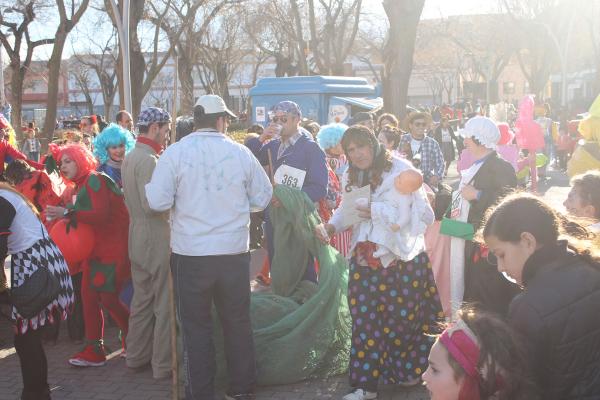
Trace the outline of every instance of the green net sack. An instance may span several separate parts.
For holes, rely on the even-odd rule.
[[[344,373],[348,366],[351,335],[351,320],[347,302],[348,263],[333,247],[321,244],[314,234],[315,227],[321,221],[312,202],[304,192],[277,184],[273,193],[280,199],[282,207],[271,207],[271,217],[274,229],[275,256],[271,266],[271,293],[253,293],[251,297],[251,316],[256,354],[258,385],[288,384],[311,378],[321,378]],[[220,323],[214,311],[213,325],[215,332],[214,338],[218,368],[217,383],[220,387],[226,383],[226,367]],[[317,257],[319,268],[319,284],[301,280],[307,265],[308,257]],[[179,341],[179,353],[181,356],[181,342]]]

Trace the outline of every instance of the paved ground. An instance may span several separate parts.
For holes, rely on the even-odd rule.
[[[93,369],[83,369],[69,366],[66,361],[69,356],[80,350],[80,345],[71,344],[64,329],[57,344],[46,347],[49,369],[49,380],[52,390],[52,399],[105,400],[163,400],[172,399],[171,381],[153,381],[150,371],[134,372],[127,368],[123,359],[118,356],[118,350],[111,354],[107,366]],[[347,379],[344,375],[323,380],[316,380],[290,385],[263,387],[258,388],[257,396],[258,400],[339,399],[348,391]],[[0,316],[0,400],[9,400],[18,399],[22,384],[19,363],[12,344],[12,332],[10,323]],[[540,186],[539,192],[549,201],[559,208],[568,191],[568,181],[564,175],[557,173],[551,173],[551,179]],[[394,387],[383,387],[378,398],[382,400],[414,400],[429,399],[423,388],[401,389]],[[119,350],[116,328],[107,328],[106,341],[110,348]],[[263,255],[259,251],[253,258],[253,272],[259,269]]]

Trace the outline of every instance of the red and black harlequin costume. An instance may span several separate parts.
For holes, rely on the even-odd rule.
[[[124,283],[130,279],[130,264],[128,256],[128,235],[129,217],[122,192],[111,178],[104,174],[95,171],[97,164],[92,154],[86,149],[77,144],[60,147],[60,161],[66,155],[77,164],[78,170],[76,177],[71,181],[75,184],[73,201],[67,205],[70,224],[82,223],[91,226],[95,234],[95,243],[91,256],[80,265],[83,273],[82,284],[82,294],[85,328],[86,346],[83,351],[73,356],[69,361],[73,366],[102,366],[106,360],[103,343],[103,315],[100,307],[101,303],[109,312],[121,330],[124,338],[127,332],[129,314],[126,308],[119,300],[119,293]]]

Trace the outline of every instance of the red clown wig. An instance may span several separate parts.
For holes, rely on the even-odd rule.
[[[72,144],[64,146],[58,147],[58,155],[55,159],[62,161],[62,158],[66,155],[76,163],[78,169],[77,174],[73,181],[77,183],[89,175],[90,172],[95,171],[98,165],[97,161],[91,152],[81,145],[79,144]]]

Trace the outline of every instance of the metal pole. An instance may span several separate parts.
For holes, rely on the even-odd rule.
[[[119,8],[115,0],[110,0],[112,10],[115,17],[115,21],[119,39],[119,44],[122,55],[123,68],[122,73],[123,78],[121,84],[123,85],[124,97],[124,103],[120,107],[132,112],[131,90],[130,73],[129,48],[129,10],[130,4],[129,0],[124,0],[124,13],[122,18]],[[126,30],[124,30],[124,21],[126,21]]]
[[[171,135],[170,141],[172,145],[176,140],[176,128],[177,110],[178,88],[178,56],[176,51],[173,52],[174,60],[174,75],[173,73],[174,78],[173,93],[172,116],[173,120],[172,124]]]
[[[123,22],[124,28],[124,37],[125,49],[123,69],[124,83],[124,94],[126,106],[127,110],[133,113],[132,105],[131,86],[130,61],[130,0],[124,0]]]

